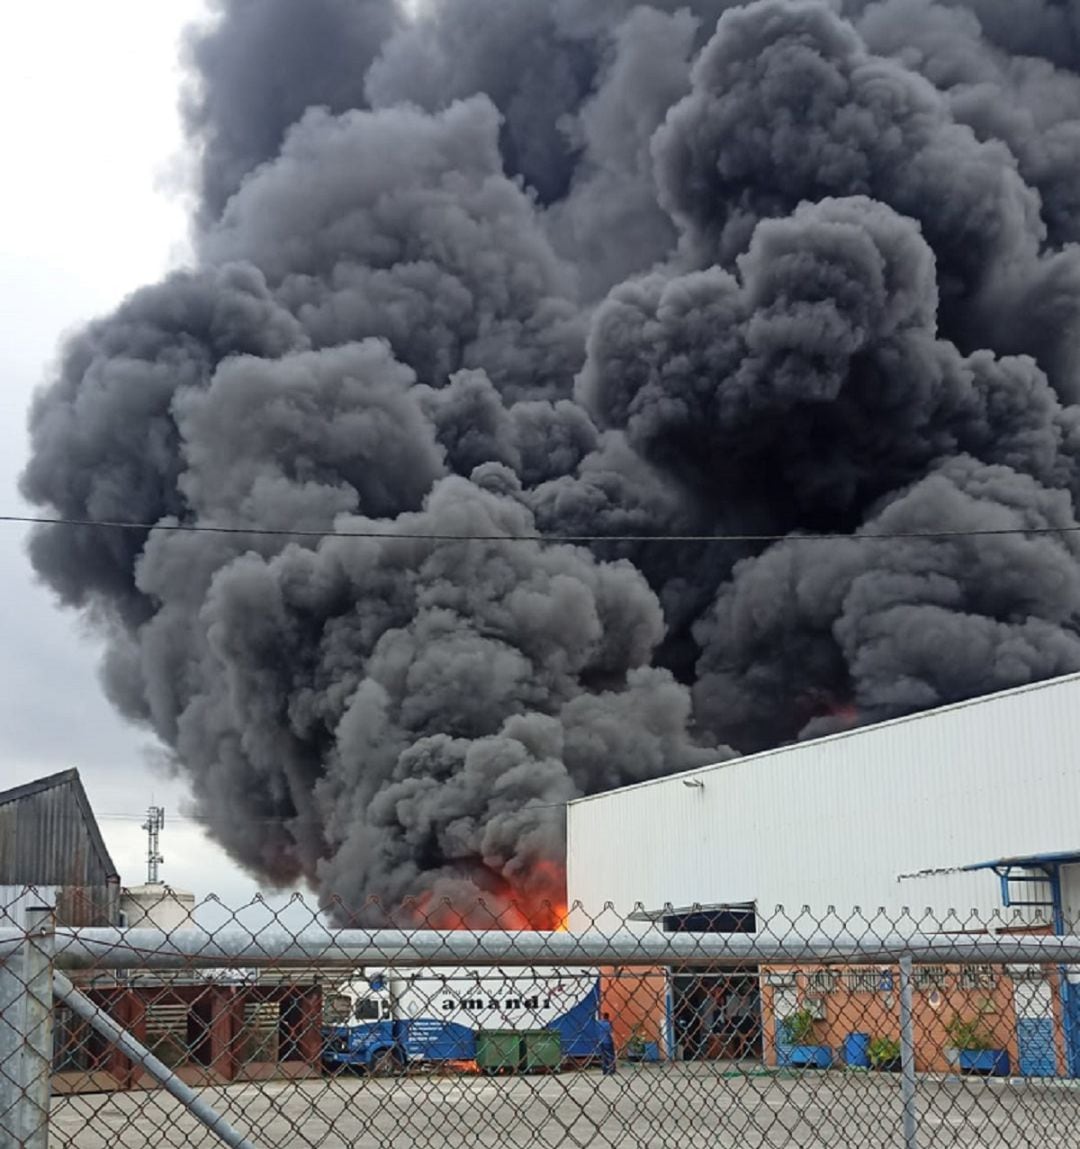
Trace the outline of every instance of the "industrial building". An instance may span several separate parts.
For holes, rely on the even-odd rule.
[[[570,804],[567,817],[567,869],[572,925],[621,923],[674,932],[819,933],[817,928],[886,931],[892,926],[949,932],[1035,931],[1062,934],[1080,928],[1080,674],[1062,678],[580,799]],[[1003,972],[987,990],[1013,1001],[1006,1044],[1022,1073],[1080,1075],[1080,976],[1049,970]],[[873,972],[851,983],[751,969],[736,987],[726,978],[723,993],[755,991],[760,1056],[776,1060],[774,1020],[805,1001],[815,979],[814,1004],[826,1029],[857,1005],[851,994],[875,991]],[[708,979],[683,969],[672,974],[666,1018],[655,1022],[671,1056],[708,1056],[707,1034],[693,1049],[679,1016],[700,1018],[716,995]],[[959,971],[937,970],[938,994],[959,983]]]
[[[278,984],[235,982],[220,985],[211,977],[189,971],[174,973],[77,971],[73,976],[79,987],[189,1082],[202,1085],[263,1078],[315,1076],[320,1073],[323,990],[317,980],[298,971]],[[77,770],[72,769],[0,792],[0,926],[23,926],[28,905],[54,906],[58,926],[148,927],[170,932],[192,925],[196,908],[195,895],[170,888],[158,880],[160,811],[152,806],[149,818],[148,882],[140,886],[123,888]],[[54,1059],[51,1086],[54,1093],[113,1091],[145,1087],[148,1080],[135,1064],[64,1006],[57,1005],[54,1016]]]
[[[0,792],[0,924],[22,924],[25,907],[31,902],[54,907],[58,926],[152,926],[169,931],[191,922],[195,904],[194,895],[164,886],[155,878],[158,858],[152,845],[150,855],[152,881],[133,888],[122,887],[118,869],[109,852],[77,769],[70,769]]]
[[[106,847],[77,770],[71,769],[0,792],[0,924],[21,924],[28,899],[56,907],[57,924],[75,926],[107,926],[119,923],[121,890],[119,875]]]

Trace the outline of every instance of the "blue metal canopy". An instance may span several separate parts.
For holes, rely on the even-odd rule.
[[[1039,869],[1080,863],[1080,849],[1071,851],[1008,857],[968,865],[961,868],[965,871],[975,871],[988,869],[995,870],[1005,867],[1031,869]]]

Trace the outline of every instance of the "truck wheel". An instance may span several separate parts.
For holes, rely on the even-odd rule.
[[[395,1075],[401,1071],[401,1061],[396,1051],[392,1049],[385,1049],[379,1051],[375,1056],[372,1063],[372,1073],[379,1075]]]

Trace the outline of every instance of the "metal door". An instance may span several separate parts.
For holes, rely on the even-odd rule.
[[[1057,1075],[1057,1061],[1054,1032],[1053,987],[1041,967],[1029,967],[1025,970],[1014,972],[1014,1002],[1017,1020],[1017,1038],[1020,1076],[1028,1077],[1052,1077]]]

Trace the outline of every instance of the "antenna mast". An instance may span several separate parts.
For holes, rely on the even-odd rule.
[[[147,820],[142,827],[148,834],[147,873],[147,883],[151,885],[160,884],[159,866],[164,862],[164,858],[160,853],[160,832],[164,825],[165,811],[163,807],[151,806],[148,810]]]

